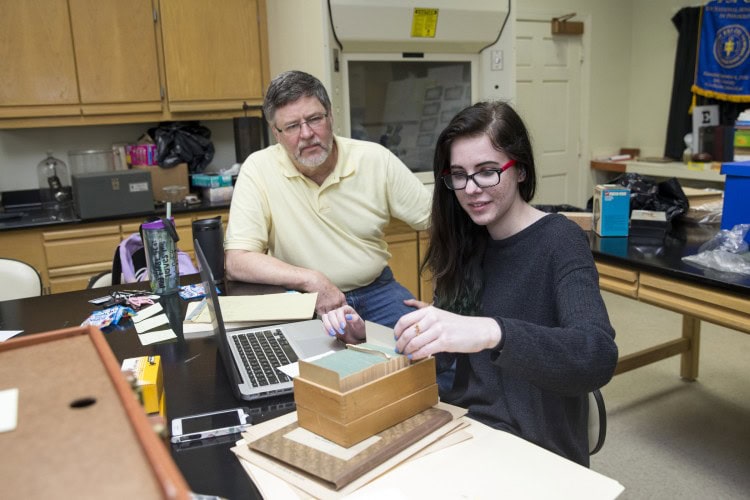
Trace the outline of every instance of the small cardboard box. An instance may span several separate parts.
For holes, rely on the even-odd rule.
[[[594,230],[598,235],[603,237],[612,236],[628,236],[630,208],[630,189],[616,185],[603,184],[595,186],[593,200],[593,226]]]
[[[422,411],[438,403],[438,393],[434,358],[428,358],[385,376],[345,392],[340,392],[304,379],[300,375],[294,379],[294,394],[299,425],[344,447],[349,447]]]
[[[164,407],[163,378],[160,360],[160,356],[142,356],[135,358],[130,358],[123,360],[120,370],[124,372],[128,371],[132,372],[136,378],[136,383],[141,393],[141,397],[145,412],[149,414],[156,413],[164,414]]]
[[[155,201],[165,201],[165,195],[163,187],[177,185],[186,187],[186,194],[189,189],[188,167],[187,163],[182,163],[170,168],[163,168],[157,165],[133,165],[130,169],[145,171],[151,173],[153,197]]]
[[[232,198],[233,192],[233,186],[228,186],[207,188],[203,188],[203,199],[208,202],[211,203],[230,202]]]

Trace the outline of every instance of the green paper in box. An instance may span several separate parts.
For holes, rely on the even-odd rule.
[[[405,356],[397,354],[385,347],[367,343],[355,345],[348,345],[346,350],[339,351],[313,361],[299,361],[299,376],[307,380],[340,392],[346,392],[401,369],[409,366],[409,360]]]

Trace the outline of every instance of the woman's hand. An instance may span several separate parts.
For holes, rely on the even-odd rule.
[[[345,305],[320,316],[326,331],[330,336],[335,336],[340,340],[348,344],[355,344],[363,342],[366,338],[365,325],[364,321],[350,305]]]
[[[445,311],[432,306],[427,306],[402,316],[394,327],[394,331],[397,341],[396,350],[414,360],[421,359],[440,352],[467,353],[477,352],[497,346],[501,339],[502,333],[499,324],[493,318],[481,317],[463,316]]]

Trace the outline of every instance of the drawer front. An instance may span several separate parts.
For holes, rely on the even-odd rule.
[[[86,264],[109,262],[111,264],[116,247],[119,245],[120,241],[119,233],[110,235],[93,237],[82,239],[73,239],[54,241],[46,241],[44,245],[47,262],[48,269]]]
[[[81,227],[72,229],[49,231],[42,232],[43,238],[45,242],[94,237],[99,236],[118,234],[119,232],[119,226],[110,224],[106,225],[95,225],[91,227]]]
[[[59,293],[86,289],[91,276],[83,275],[76,276],[69,276],[58,278],[50,278],[50,293]]]

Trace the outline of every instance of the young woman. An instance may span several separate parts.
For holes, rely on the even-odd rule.
[[[440,369],[455,366],[455,379],[450,389],[441,391],[441,400],[468,409],[469,416],[491,426],[512,433],[588,467],[588,393],[608,383],[617,363],[617,346],[598,285],[598,277],[586,234],[575,224],[558,214],[547,214],[529,205],[535,191],[536,177],[531,143],[523,121],[506,102],[483,102],[460,111],[439,136],[435,154],[435,178],[429,248],[424,262],[433,275],[435,305],[417,304],[420,308],[401,317],[395,327],[396,350],[415,360],[435,355]],[[323,317],[326,328],[337,328],[344,340],[363,338],[362,322],[351,308],[342,308]],[[342,330],[340,321],[350,318]]]

